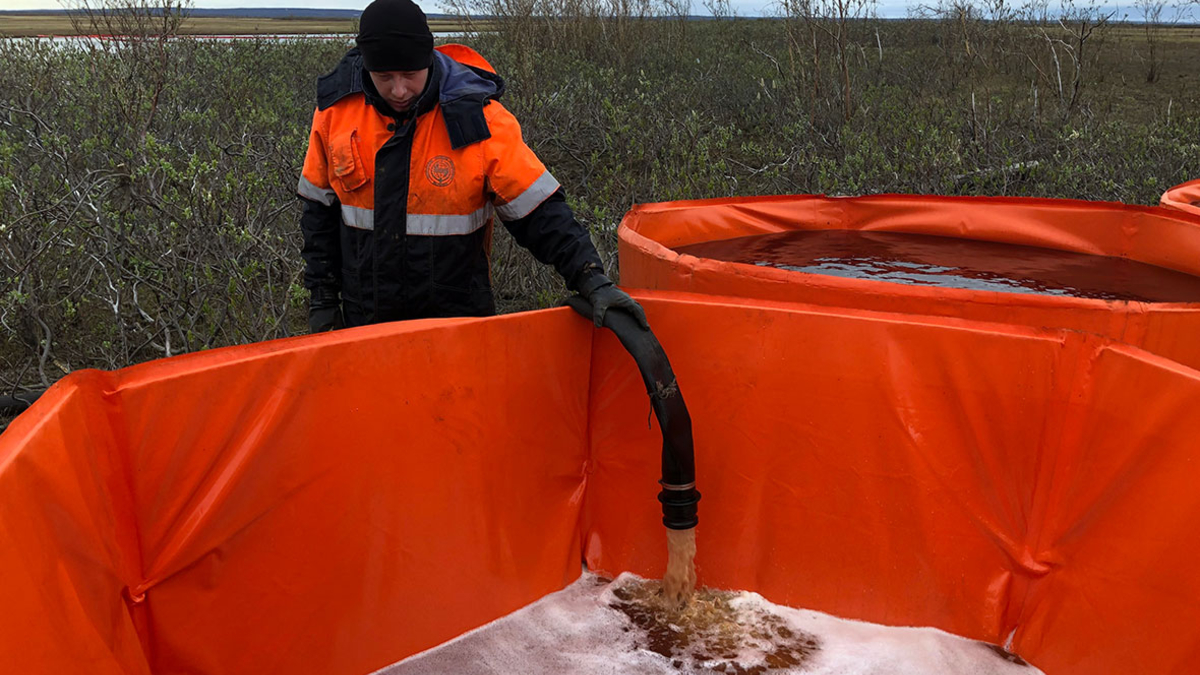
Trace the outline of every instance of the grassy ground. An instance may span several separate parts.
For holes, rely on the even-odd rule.
[[[1169,186],[1200,176],[1200,29],[1104,26],[1080,42],[1075,24],[960,21],[851,22],[840,44],[821,20],[652,21],[582,16],[566,22],[504,18],[491,30],[465,39],[487,57],[508,82],[504,103],[521,121],[526,140],[566,188],[570,203],[616,275],[615,226],[633,202],[786,193],[856,194],[890,192],[1068,197],[1150,204]],[[291,335],[305,331],[307,292],[302,288],[296,181],[308,137],[316,77],[335,65],[345,45],[329,40],[203,42],[110,41],[73,50],[27,41],[0,42],[0,264],[0,388],[40,387],[80,367],[116,368],[162,356]],[[563,283],[520,248],[500,228],[493,254],[493,283],[502,312],[547,306],[565,295]],[[291,23],[265,32],[303,32]],[[233,33],[224,25],[200,32]]]
[[[1104,36],[1100,54],[1096,62],[1096,87],[1102,94],[1098,96],[1103,106],[1118,111],[1121,116],[1145,118],[1151,111],[1166,112],[1159,107],[1170,103],[1192,105],[1200,100],[1200,26],[1173,26],[1149,28],[1154,32],[1162,68],[1161,77],[1154,82],[1146,82],[1148,66],[1147,27],[1128,25],[1115,25]]]
[[[192,35],[310,34],[352,33],[357,30],[357,23],[353,20],[319,19],[202,17],[186,19],[180,29],[181,34]],[[68,35],[93,34],[92,27],[76,25],[69,16],[5,14],[0,17],[0,37],[25,37],[49,35]],[[434,19],[429,22],[431,30],[438,32],[449,32],[462,30],[462,23],[458,21]]]

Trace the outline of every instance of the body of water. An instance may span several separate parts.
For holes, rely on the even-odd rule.
[[[231,42],[261,40],[327,40],[352,42],[356,36],[352,33],[312,34],[299,33],[295,34],[280,33],[274,34],[225,35],[215,34],[179,36],[173,39],[196,40],[207,42]],[[98,44],[108,41],[118,41],[126,39],[122,36],[79,36],[47,35],[45,36],[0,38],[0,41],[46,41],[64,46]],[[461,31],[434,32],[435,39],[443,40],[463,37],[467,32]]]

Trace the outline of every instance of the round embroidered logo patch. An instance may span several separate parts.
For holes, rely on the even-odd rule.
[[[448,157],[439,155],[434,157],[427,162],[425,169],[425,174],[427,178],[434,186],[441,187],[446,187],[452,182],[455,174],[455,168],[453,162]]]

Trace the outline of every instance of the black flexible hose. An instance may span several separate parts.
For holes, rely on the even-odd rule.
[[[605,312],[604,327],[613,331],[637,364],[663,435],[661,492],[658,497],[662,505],[664,526],[677,530],[691,529],[698,523],[697,506],[701,494],[695,489],[694,451],[691,420],[680,390],[666,354],[653,332],[642,328],[632,316],[618,309],[611,309]],[[591,302],[577,295],[568,298],[567,304],[590,321],[593,315]]]

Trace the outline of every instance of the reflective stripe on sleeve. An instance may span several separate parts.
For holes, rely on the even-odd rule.
[[[527,189],[523,193],[507,203],[496,207],[496,211],[503,220],[510,221],[519,219],[528,215],[559,188],[560,184],[547,170]]]
[[[297,188],[298,194],[303,197],[322,204],[328,206],[332,205],[336,197],[335,191],[331,189],[321,189],[301,175]]]
[[[374,230],[373,214],[373,210],[343,204],[341,207],[343,218],[346,225],[360,229],[370,230]]]
[[[471,233],[484,226],[492,214],[492,208],[490,204],[486,205],[470,214],[464,215],[407,214],[406,229],[407,234],[433,236],[463,235]]]

